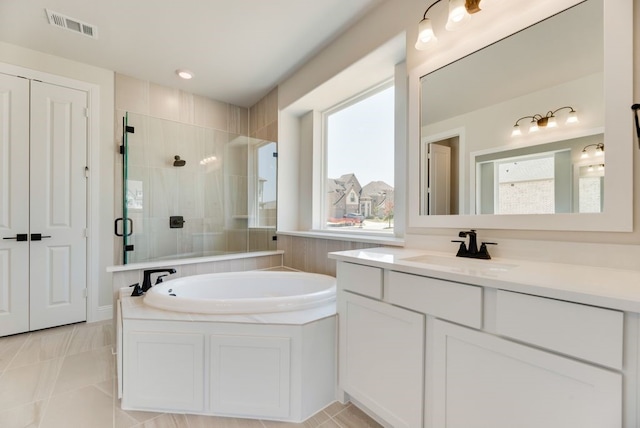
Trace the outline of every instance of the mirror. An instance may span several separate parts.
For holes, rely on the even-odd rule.
[[[616,96],[628,87],[629,100],[631,65],[620,58],[628,42],[619,32],[630,20],[615,21],[614,16],[630,7],[630,0],[619,0],[615,6],[603,8],[603,0],[587,0],[441,67],[422,66],[412,73],[412,98],[417,98],[419,142],[410,146],[409,159],[419,158],[410,165],[410,178],[409,227],[470,227],[563,230],[631,230],[631,204],[620,197],[621,192],[631,199],[631,161],[632,140],[627,113],[622,118],[612,113],[620,110]],[[610,23],[615,22],[614,43],[603,35],[612,29]],[[543,126],[551,114],[558,126]],[[616,77],[611,76],[613,62],[628,68],[615,69]],[[537,133],[528,129],[531,123],[538,125]],[[512,136],[515,123],[521,134]]]

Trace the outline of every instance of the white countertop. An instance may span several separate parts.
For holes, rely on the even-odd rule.
[[[122,287],[119,294],[123,319],[180,321],[197,322],[215,322],[238,323],[293,325],[302,325],[335,315],[336,311],[335,302],[321,306],[300,311],[295,311],[253,314],[223,314],[219,315],[168,311],[152,307],[144,304],[144,296],[132,297],[131,293],[132,289],[128,287]]]
[[[487,287],[525,293],[545,297],[640,313],[640,271],[615,269],[568,264],[535,262],[513,259],[497,258],[486,260],[459,258],[452,254],[413,249],[380,247],[376,248],[328,253],[330,259],[361,264],[402,272]],[[423,261],[409,260],[416,258]]]

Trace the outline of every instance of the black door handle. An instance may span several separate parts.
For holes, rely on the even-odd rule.
[[[44,238],[51,238],[51,236],[46,236],[39,233],[33,233],[35,234],[31,234],[31,241],[40,241]]]
[[[2,238],[5,240],[11,240],[24,241],[28,241],[28,234],[18,234],[14,237],[10,237]]]

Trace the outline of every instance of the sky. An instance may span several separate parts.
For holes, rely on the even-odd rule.
[[[394,187],[394,88],[390,87],[370,97],[336,112],[330,115],[328,119],[328,134],[327,173],[329,178],[337,178],[344,174],[354,173],[363,187],[372,181],[382,181]]]

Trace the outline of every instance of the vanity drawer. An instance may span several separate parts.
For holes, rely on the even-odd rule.
[[[385,291],[385,301],[400,306],[457,323],[476,328],[482,328],[482,288],[475,286],[432,278],[391,271],[388,278],[388,284]]]
[[[379,268],[344,262],[337,262],[337,281],[338,289],[349,291],[377,299],[382,299],[383,285],[383,270]]]
[[[617,369],[622,369],[623,349],[623,312],[563,301],[500,290],[497,290],[497,309],[496,330],[498,334]]]

